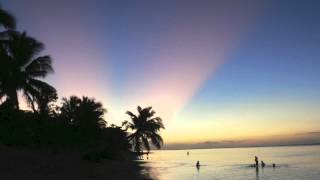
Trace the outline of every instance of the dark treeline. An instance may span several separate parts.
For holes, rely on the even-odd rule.
[[[143,108],[137,106],[138,116],[131,112],[126,111],[132,121],[124,121],[122,126],[110,125],[109,126],[103,115],[108,111],[101,104],[93,98],[72,96],[68,98],[62,98],[61,105],[56,105],[58,98],[57,90],[43,80],[49,74],[54,72],[52,65],[52,60],[50,56],[40,54],[45,46],[35,38],[28,36],[26,32],[20,32],[16,30],[16,22],[14,16],[0,7],[0,109],[0,144],[14,147],[44,149],[51,150],[55,152],[64,151],[74,151],[83,152],[84,158],[94,161],[98,161],[102,158],[115,159],[121,159],[135,156],[142,153],[144,149],[149,152],[151,144],[160,149],[163,144],[159,131],[164,128],[161,118],[154,117],[155,113],[151,107]],[[23,101],[27,103],[30,108],[29,111],[19,109],[19,97],[23,97]]]

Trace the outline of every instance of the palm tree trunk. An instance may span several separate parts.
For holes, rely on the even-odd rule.
[[[12,107],[13,108],[17,110],[19,110],[18,94],[16,90],[12,90],[10,93],[9,95],[8,93],[8,101],[9,103]]]
[[[37,113],[37,111],[35,107],[34,102],[31,102],[31,107],[34,113]]]

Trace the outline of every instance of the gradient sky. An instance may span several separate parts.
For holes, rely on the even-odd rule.
[[[95,0],[21,0],[7,1],[1,0],[2,6],[16,15],[19,29],[24,30],[46,44],[46,53],[53,57],[55,73],[46,80],[57,88],[60,97],[72,95],[87,95],[101,101],[108,110],[106,121],[120,125],[123,120],[128,119],[124,113],[127,109],[134,111],[137,105],[152,106],[163,119],[167,128],[162,134],[168,144],[208,144],[237,142],[243,146],[243,142],[261,144],[279,144],[293,141],[297,143],[313,142],[320,137],[320,80],[320,1],[281,0],[257,1],[253,0],[241,1],[196,0],[184,1],[160,0],[115,1]]]

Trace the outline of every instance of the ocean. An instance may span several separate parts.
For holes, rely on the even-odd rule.
[[[320,180],[320,146],[283,146],[279,147],[261,147],[239,148],[204,149],[184,150],[164,150],[154,151],[149,155],[148,160],[145,158],[143,165],[148,171],[154,179],[165,180],[216,180],[288,180]],[[254,155],[259,157],[259,164],[262,159],[266,163],[266,167],[257,169],[249,166],[254,163]],[[198,170],[195,165],[198,160],[201,166]],[[277,164],[275,168],[271,167],[273,163]],[[186,155],[188,151],[190,155]]]

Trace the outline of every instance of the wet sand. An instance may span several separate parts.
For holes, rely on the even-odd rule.
[[[74,179],[81,180],[90,180],[131,179],[135,180],[142,179],[150,179],[148,173],[148,169],[141,167],[138,162],[132,161],[122,161],[104,160],[100,163],[91,163],[81,159],[81,155],[74,153],[55,153],[39,151],[21,150],[0,146],[0,179],[4,180],[68,180]]]

